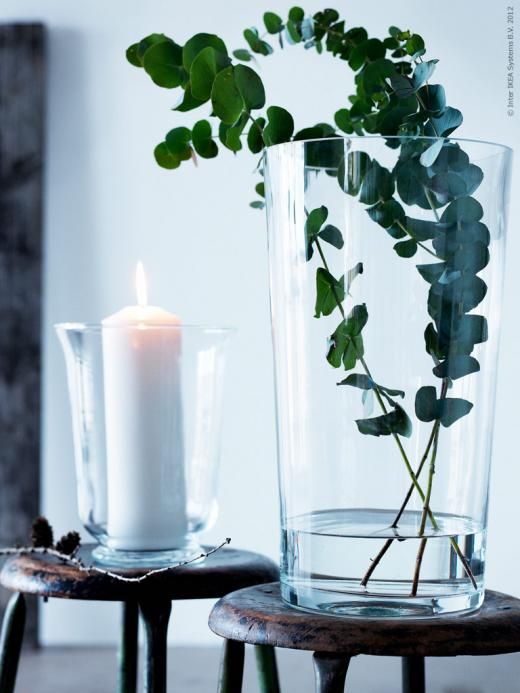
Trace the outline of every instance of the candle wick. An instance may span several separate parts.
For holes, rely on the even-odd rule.
[[[136,282],[137,302],[139,307],[146,307],[148,304],[147,287],[146,278],[143,265],[141,261],[139,261],[136,268]]]

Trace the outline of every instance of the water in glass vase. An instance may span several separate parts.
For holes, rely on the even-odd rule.
[[[364,509],[338,509],[315,512],[290,518],[282,533],[282,562],[281,571],[282,593],[285,600],[297,607],[348,616],[392,618],[405,616],[423,618],[442,613],[479,608],[484,596],[483,576],[484,572],[485,532],[482,527],[467,517],[437,513],[438,530],[427,525],[424,535],[426,539],[419,581],[414,595],[414,573],[419,546],[423,538],[419,534],[421,511],[404,511],[397,528],[392,527],[396,514],[396,510]],[[375,559],[377,563],[365,586],[363,582]],[[386,551],[379,561],[377,556],[386,547]]]

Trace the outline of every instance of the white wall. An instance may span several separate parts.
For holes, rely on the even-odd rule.
[[[195,32],[205,30],[221,34],[233,48],[242,46],[241,29],[259,22],[265,8],[285,13],[292,3],[280,0],[269,8],[259,1],[173,3],[169,0],[92,0],[80,3],[61,0],[1,0],[0,20],[43,20],[49,29],[49,92],[47,121],[44,435],[42,508],[60,532],[77,526],[72,450],[64,367],[52,323],[68,320],[96,321],[127,303],[132,298],[132,275],[137,257],[143,259],[150,279],[152,299],[191,322],[234,323],[240,330],[231,354],[227,394],[219,520],[205,540],[212,543],[231,535],[234,544],[277,556],[278,524],[273,403],[264,224],[263,215],[248,208],[253,182],[251,157],[226,155],[173,173],[158,169],[150,152],[170,126],[194,122],[195,116],[171,113],[174,93],[154,87],[144,74],[125,63],[124,48],[152,31],[165,31],[182,43]],[[506,116],[506,5],[485,0],[438,0],[434,5],[411,0],[337,3],[353,26],[364,25],[377,37],[391,24],[412,28],[425,36],[431,56],[442,58],[437,75],[447,89],[450,102],[464,110],[465,122],[459,135],[517,144],[519,116]],[[520,555],[513,527],[520,479],[519,455],[514,441],[518,421],[517,396],[520,378],[515,359],[520,333],[517,321],[520,274],[514,264],[520,253],[516,222],[520,208],[513,194],[493,477],[489,550],[489,585],[519,594]],[[271,102],[289,106],[298,116],[298,126],[330,118],[352,88],[348,67],[294,48],[262,62],[263,75],[271,91]],[[54,601],[42,607],[41,635],[44,643],[109,642],[117,638],[118,614],[117,607]],[[188,643],[213,641],[206,626],[208,603],[177,604],[173,617],[173,641]]]

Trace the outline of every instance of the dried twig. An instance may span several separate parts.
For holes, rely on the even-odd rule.
[[[209,556],[215,553],[230,543],[231,539],[227,538],[221,544],[211,549],[205,553],[202,553],[191,559],[179,563],[150,570],[140,576],[132,577],[101,568],[95,565],[86,565],[81,558],[77,558],[77,550],[72,554],[66,554],[50,547],[10,547],[0,548],[0,556],[25,555],[47,555],[57,558],[67,564],[76,567],[80,572],[101,574],[126,583],[141,583],[148,579],[150,576],[174,570],[193,563]]]

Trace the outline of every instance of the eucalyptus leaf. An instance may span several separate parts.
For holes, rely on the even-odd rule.
[[[345,293],[343,276],[339,281],[327,270],[321,267],[317,269],[316,278],[316,292],[315,317],[318,318],[329,315],[343,302]]]
[[[409,239],[407,240],[399,241],[392,247],[395,251],[400,257],[407,258],[413,257],[417,251],[417,242],[413,239]]]
[[[217,36],[213,34],[203,33],[199,33],[190,38],[184,46],[182,50],[182,63],[186,71],[189,72],[192,64],[201,51],[208,47],[212,48],[218,53],[227,55],[228,53],[225,43]]]
[[[269,34],[276,34],[283,30],[284,27],[282,19],[276,14],[272,12],[266,12],[263,17],[265,26]]]
[[[257,73],[249,67],[244,65],[237,65],[234,69],[234,75],[236,86],[248,111],[262,108],[265,104],[265,91],[262,81]]]
[[[248,44],[253,52],[259,54],[266,56],[272,53],[273,51],[272,47],[265,41],[260,38],[257,28],[251,28],[245,30],[243,35]]]
[[[394,184],[392,174],[385,168],[380,165],[376,160],[372,160],[365,173],[360,192],[359,199],[363,203],[371,205],[381,200],[388,200],[393,196],[394,190]]]
[[[474,358],[468,355],[454,355],[447,357],[449,358],[436,366],[433,370],[434,376],[441,378],[448,378],[455,380],[478,371],[481,370],[478,361]]]
[[[478,201],[471,197],[464,197],[456,200],[449,204],[448,206],[441,216],[441,222],[447,224],[461,222],[477,222],[483,217],[483,211],[482,207]]]
[[[441,424],[445,427],[448,427],[470,412],[473,407],[473,403],[461,398],[447,398],[441,401],[439,409],[439,416]]]
[[[457,109],[451,107],[447,107],[441,116],[432,118],[425,128],[425,136],[446,137],[461,125],[463,120],[462,113]]]
[[[433,386],[423,386],[417,391],[415,401],[415,412],[418,419],[424,422],[430,422],[438,418],[439,413],[437,401],[437,389]]]
[[[329,224],[324,227],[318,234],[319,238],[333,246],[339,249],[343,248],[344,244],[343,237],[340,230],[336,227]]]
[[[146,72],[157,85],[164,88],[174,88],[180,86],[183,81],[184,73],[181,60],[182,54],[182,49],[176,44],[169,40],[165,40],[154,44],[148,48],[144,54],[142,63]]]
[[[232,124],[236,122],[244,109],[244,100],[235,82],[234,71],[236,69],[231,66],[219,72],[216,76],[213,83],[211,94],[211,100],[214,113],[220,118],[223,123]]]
[[[289,141],[294,131],[294,122],[291,114],[283,108],[278,106],[272,106],[267,109],[267,124],[264,129],[264,140],[267,145],[273,145]]]
[[[211,46],[206,46],[194,59],[191,65],[190,72],[190,78],[192,93],[194,97],[202,101],[206,101],[210,98],[213,85],[217,73],[226,67],[230,64],[230,59],[226,54],[218,52]]]
[[[169,150],[165,142],[162,142],[155,147],[154,152],[154,156],[157,164],[163,168],[168,169],[175,169],[179,167],[181,162],[178,156],[173,155]]]
[[[262,117],[261,117],[254,120],[249,129],[247,139],[248,146],[251,152],[255,154],[261,152],[264,147],[263,132],[266,120]]]
[[[423,166],[428,167],[432,166],[435,162],[444,144],[444,140],[440,139],[432,144],[426,151],[421,154],[420,158],[420,162]]]
[[[364,263],[358,262],[347,272],[345,288],[345,294],[348,294],[351,286],[356,277],[363,273],[364,269],[363,264]]]
[[[233,56],[237,59],[245,62],[249,62],[254,59],[250,52],[246,49],[238,49],[233,51]]]
[[[402,407],[396,405],[394,410],[386,414],[377,417],[366,419],[358,419],[356,422],[359,432],[365,435],[381,436],[394,435],[398,435],[410,437],[412,432],[412,425],[408,416]]]
[[[217,156],[218,152],[218,146],[212,137],[211,124],[206,120],[201,120],[196,122],[192,131],[192,141],[196,152],[203,158],[213,158]]]

